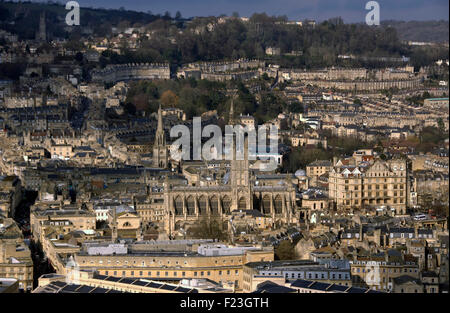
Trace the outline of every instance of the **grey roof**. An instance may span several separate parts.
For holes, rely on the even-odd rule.
[[[398,285],[404,284],[407,283],[412,282],[419,285],[421,284],[420,280],[417,279],[408,275],[403,275],[399,277],[393,279],[395,284]]]

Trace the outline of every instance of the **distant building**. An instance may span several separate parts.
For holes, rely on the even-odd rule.
[[[424,107],[431,108],[449,108],[449,99],[448,97],[446,98],[433,98],[425,99],[424,102]]]
[[[22,232],[14,220],[10,218],[2,218],[0,214],[0,282],[2,282],[2,278],[12,278],[18,280],[18,286],[14,286],[6,287],[14,289],[17,288],[23,291],[31,291],[33,287],[33,262],[31,256],[31,252],[24,240]],[[0,293],[2,288],[0,284]]]
[[[243,288],[243,292],[252,292],[257,290],[259,284],[267,281],[271,281],[277,283],[284,283],[287,281],[294,281],[298,279],[308,279],[350,287],[352,285],[350,269],[345,269],[329,268],[316,262],[308,260],[285,260],[287,261],[255,262],[248,263],[244,265]]]
[[[267,47],[265,51],[266,54],[268,55],[275,56],[279,56],[281,53],[281,49],[276,47]]]
[[[41,13],[39,23],[39,28],[36,34],[36,39],[43,42],[47,41],[46,24],[46,18],[45,11]]]

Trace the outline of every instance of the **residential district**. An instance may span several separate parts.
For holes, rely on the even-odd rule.
[[[142,27],[114,28],[111,35],[97,38],[88,32],[81,37],[82,48],[71,47],[62,39],[51,38],[45,27],[49,24],[43,11],[37,24],[35,39],[20,39],[9,31],[0,30],[0,65],[24,63],[24,70],[17,79],[1,79],[0,89],[0,292],[73,293],[447,293],[449,278],[448,224],[449,138],[448,60],[436,59],[429,65],[415,68],[406,57],[394,60],[398,65],[378,68],[332,66],[319,69],[287,68],[270,60],[237,58],[226,61],[201,61],[175,66],[169,63],[100,64],[106,51],[114,51],[120,55],[124,39],[133,49],[139,48],[141,36],[153,36]],[[195,110],[181,104],[183,97],[203,98],[194,88],[205,80],[224,95],[222,109],[208,107],[200,116],[202,125],[242,125],[254,128],[265,124],[278,126],[278,151],[270,155],[277,163],[277,169],[266,171],[262,157],[225,160],[176,160],[170,153],[172,125],[185,125],[191,130]],[[242,98],[254,97],[256,105],[268,105],[263,93],[272,93],[274,101],[282,101],[284,105],[272,116],[245,111]],[[159,88],[160,96],[143,100],[154,105],[150,110],[139,108],[139,86],[143,89]],[[280,48],[275,46],[265,49],[266,56],[280,55]],[[447,73],[447,77],[430,83],[437,74]],[[227,19],[207,24],[210,30]],[[291,27],[308,27],[299,23]]]

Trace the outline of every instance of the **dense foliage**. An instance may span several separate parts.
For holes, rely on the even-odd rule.
[[[45,8],[49,33],[56,37],[68,38],[73,42],[79,42],[81,36],[91,35],[104,37],[112,35],[112,26],[122,31],[128,27],[142,28],[151,33],[150,39],[144,36],[140,37],[140,47],[135,50],[127,48],[127,40],[122,43],[120,56],[109,52],[102,58],[103,66],[107,63],[146,62],[160,62],[167,61],[173,64],[180,64],[189,62],[243,58],[253,58],[266,59],[270,62],[274,62],[284,67],[320,67],[336,65],[346,65],[371,67],[387,65],[374,62],[361,61],[361,59],[341,60],[337,55],[350,55],[371,57],[382,56],[390,56],[394,57],[411,56],[414,64],[418,66],[426,65],[438,58],[445,58],[449,49],[445,47],[439,49],[413,48],[401,42],[396,29],[406,31],[404,24],[386,23],[379,27],[371,27],[364,24],[344,24],[341,18],[334,18],[313,26],[306,24],[302,26],[287,24],[286,16],[272,17],[265,14],[253,14],[247,23],[234,16],[224,21],[216,17],[184,19],[178,14],[173,19],[168,12],[164,16],[124,10],[114,10],[83,8],[81,12],[82,26],[73,28],[70,33],[61,24],[66,11],[63,6],[54,3],[46,4],[1,2],[0,7],[0,28],[19,34],[20,38],[30,39],[34,38],[40,12]],[[265,49],[269,47],[281,48],[281,56],[266,56]]]
[[[188,229],[187,234],[189,238],[200,239],[212,239],[220,241],[226,241],[229,237],[228,233],[224,224],[219,218],[209,216],[201,218],[197,224]]]
[[[291,241],[287,240],[283,240],[275,249],[274,251],[276,260],[295,260],[297,256],[296,249],[295,251],[295,246]]]
[[[205,80],[186,79],[166,81],[162,80],[133,82],[127,95],[126,106],[128,113],[141,112],[155,112],[160,104],[164,107],[174,107],[182,109],[186,114],[187,118],[198,116],[207,111],[214,110],[221,116],[228,116],[232,97],[226,93],[226,89],[235,89],[234,110],[235,115],[244,114],[252,114],[258,122],[264,122],[274,118],[288,106],[280,94],[270,90],[263,81],[255,82],[260,84],[261,91],[257,94],[258,100],[243,83],[235,81],[224,83]]]

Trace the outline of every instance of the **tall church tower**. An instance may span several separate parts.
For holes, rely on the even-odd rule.
[[[47,41],[46,27],[46,23],[45,10],[40,16],[39,29],[36,36],[36,39],[43,42]]]
[[[166,146],[165,135],[163,126],[162,113],[161,105],[158,110],[158,121],[157,130],[155,136],[153,151],[153,165],[159,168],[166,168],[168,164],[168,154]]]
[[[250,177],[250,173],[248,155],[248,137],[245,135],[243,147],[242,143],[238,143],[234,134],[233,135],[233,140],[232,149],[233,157],[231,161],[231,168],[230,179],[232,191],[232,196],[231,211],[240,209],[245,210],[253,209],[253,201],[252,182]],[[232,100],[230,111],[230,116],[229,121],[230,125],[235,125],[234,115],[234,104]]]

